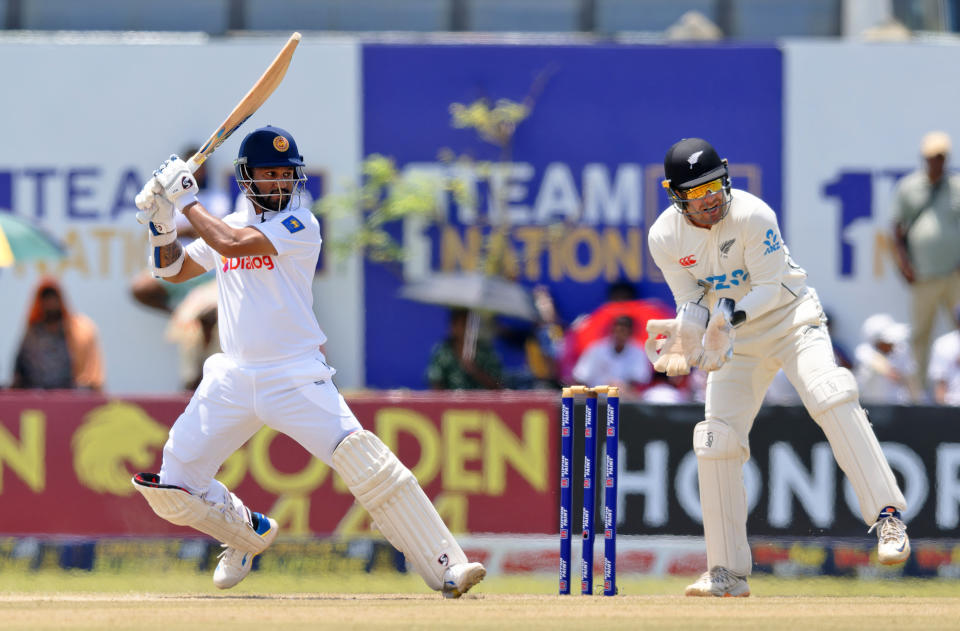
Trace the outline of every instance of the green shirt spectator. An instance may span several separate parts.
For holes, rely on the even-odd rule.
[[[457,308],[451,310],[449,336],[433,347],[427,369],[427,379],[432,389],[443,390],[476,389],[498,389],[502,387],[502,364],[491,344],[485,340],[476,339],[472,349],[464,350],[469,312],[464,309]]]

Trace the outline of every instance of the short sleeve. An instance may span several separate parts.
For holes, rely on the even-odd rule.
[[[198,238],[191,242],[185,249],[186,254],[194,261],[203,267],[208,271],[214,268],[217,264],[216,258],[219,256],[203,239]]]
[[[306,256],[311,255],[320,247],[321,239],[319,228],[319,224],[314,216],[308,210],[298,209],[289,213],[282,214],[270,221],[252,225],[269,239],[277,251],[278,255]]]

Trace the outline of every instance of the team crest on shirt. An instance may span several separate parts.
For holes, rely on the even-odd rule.
[[[304,224],[294,216],[289,216],[281,222],[288,230],[290,233],[294,233],[304,229]]]
[[[728,255],[730,250],[736,239],[731,239],[722,243],[719,248],[721,257],[726,258]]]

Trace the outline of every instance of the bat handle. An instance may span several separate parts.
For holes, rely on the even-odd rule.
[[[198,153],[192,156],[186,163],[191,172],[191,173],[195,173],[200,167],[205,160],[205,158]]]

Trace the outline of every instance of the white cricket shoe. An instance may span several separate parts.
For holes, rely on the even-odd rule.
[[[444,583],[442,589],[442,593],[445,598],[458,598],[482,580],[486,576],[486,571],[483,565],[477,562],[470,563],[460,563],[447,568],[444,574]]]
[[[213,581],[216,587],[223,589],[231,588],[240,582],[248,575],[252,568],[253,560],[257,553],[242,550],[223,544],[224,549],[218,557],[219,561],[213,576]],[[263,539],[266,545],[264,549],[270,545],[276,537],[278,532],[278,525],[276,521],[259,513],[254,513],[258,518],[258,527],[256,531]]]
[[[878,541],[878,559],[881,564],[890,565],[902,563],[909,557],[911,550],[909,539],[906,533],[906,526],[902,520],[900,513],[895,507],[887,506],[880,513],[876,521],[867,532],[877,529]]]
[[[750,591],[746,577],[734,573],[723,567],[716,566],[701,575],[697,581],[686,587],[685,596],[706,597],[749,597]]]

